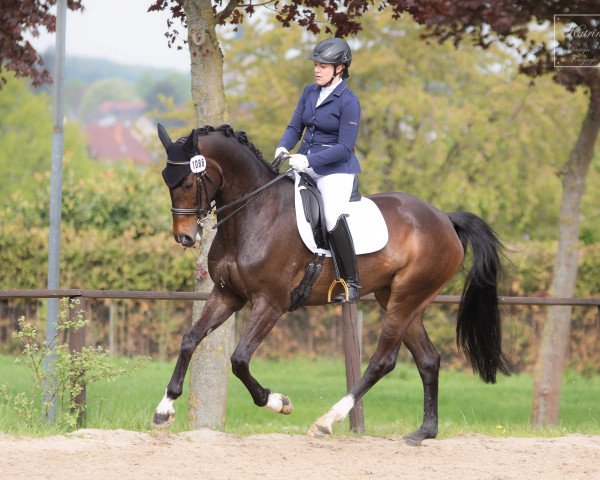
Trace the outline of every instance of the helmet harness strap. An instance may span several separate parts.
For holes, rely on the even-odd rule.
[[[337,76],[343,74],[344,69],[342,69],[338,74],[337,70],[338,66],[343,65],[341,64],[333,64],[333,73],[332,78],[322,87],[329,87]]]

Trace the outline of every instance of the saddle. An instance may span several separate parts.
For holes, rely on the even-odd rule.
[[[304,172],[299,172],[300,179],[298,185],[302,203],[303,210],[306,221],[310,224],[314,239],[317,247],[324,250],[329,249],[323,203],[321,194],[313,178],[308,174]],[[358,186],[358,177],[355,175],[350,202],[361,201],[361,197]]]
[[[310,226],[315,243],[318,250],[313,252],[313,256],[307,265],[304,277],[301,282],[291,293],[291,304],[290,311],[297,309],[305,304],[314,283],[318,277],[321,271],[325,257],[324,251],[329,249],[328,239],[322,197],[314,179],[308,174],[304,172],[296,172],[299,177],[298,182],[298,190],[302,204],[303,213],[306,220]],[[358,189],[358,179],[355,175],[350,202],[357,202],[361,200],[361,196]]]

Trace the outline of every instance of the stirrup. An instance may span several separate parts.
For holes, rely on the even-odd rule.
[[[344,290],[345,299],[346,300],[344,301],[349,302],[350,298],[349,286],[345,279],[341,278],[338,278],[333,280],[329,287],[327,299],[328,303],[330,303],[333,301],[331,299],[333,291],[336,285],[341,284]]]

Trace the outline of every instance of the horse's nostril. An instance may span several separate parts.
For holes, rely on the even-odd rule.
[[[186,246],[192,246],[194,243],[194,241],[191,236],[190,236],[186,234],[180,234],[177,239],[177,240],[181,245]]]

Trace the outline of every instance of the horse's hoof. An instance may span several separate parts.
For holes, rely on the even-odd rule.
[[[406,444],[410,446],[421,446],[423,440],[435,438],[437,434],[437,428],[435,432],[420,428],[420,429],[404,437],[403,438]]]
[[[424,438],[411,435],[406,435],[408,436],[403,437],[405,444],[409,446],[422,446],[422,440],[424,440]]]
[[[282,401],[282,405],[281,409],[279,413],[286,415],[288,415],[292,413],[293,406],[291,400],[286,396],[282,396],[281,401]]]
[[[166,428],[174,422],[175,418],[174,413],[169,413],[163,414],[155,413],[152,423],[153,427],[158,428]]]
[[[317,424],[313,424],[309,429],[307,432],[307,435],[314,438],[320,438],[327,437],[332,435],[332,430],[329,428]]]

